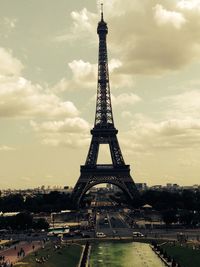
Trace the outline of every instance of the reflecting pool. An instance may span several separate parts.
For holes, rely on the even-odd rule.
[[[100,242],[100,243],[92,245],[90,260],[90,266],[93,267],[149,267],[164,267],[164,264],[152,250],[148,244],[135,242],[129,243]]]

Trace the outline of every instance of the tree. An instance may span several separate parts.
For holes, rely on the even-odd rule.
[[[22,213],[20,213],[15,216],[14,215],[13,222],[13,228],[16,227],[16,229],[24,230],[27,229],[32,228],[33,222],[33,217],[30,213],[24,212]]]
[[[41,218],[39,219],[33,223],[33,228],[36,229],[43,229],[47,230],[49,227],[49,223],[43,218]]]
[[[191,225],[194,218],[194,213],[190,211],[186,210],[184,210],[184,212],[183,210],[179,216],[179,222],[184,224],[187,225]]]
[[[164,222],[166,225],[167,226],[168,226],[173,223],[176,223],[177,221],[177,214],[175,210],[169,209],[171,210],[166,210],[162,212],[162,218]]]

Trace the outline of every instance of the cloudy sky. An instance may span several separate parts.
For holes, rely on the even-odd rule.
[[[100,1],[82,0],[71,1],[61,0],[0,0],[0,169],[0,188],[24,188],[42,185],[74,185],[80,175],[80,165],[85,162],[91,137],[89,131],[94,123],[97,71],[98,41],[96,29],[99,18],[99,9]],[[119,131],[118,137],[126,163],[131,165],[132,175],[136,182],[146,182],[150,184],[178,183],[182,185],[199,184],[200,163],[200,14],[200,0],[194,0],[104,0],[104,16],[109,28],[108,44],[110,79],[115,126]],[[106,148],[102,147],[98,163],[108,163],[110,159]]]

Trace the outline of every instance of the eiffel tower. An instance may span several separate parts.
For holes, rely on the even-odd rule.
[[[89,150],[85,164],[80,167],[81,174],[76,184],[72,193],[72,197],[75,205],[79,206],[81,200],[86,192],[92,187],[98,184],[109,183],[118,186],[132,201],[138,194],[138,192],[134,182],[130,174],[130,166],[125,164],[117,137],[118,130],[115,128],[112,111],[109,80],[108,62],[107,55],[107,47],[106,38],[108,31],[107,23],[104,21],[103,14],[103,8],[102,6],[101,14],[101,18],[97,28],[97,33],[99,36],[99,47],[98,70],[98,80],[97,93],[96,110],[94,126],[91,132],[92,138]],[[101,144],[108,144],[110,149],[112,164],[97,164],[99,148]]]

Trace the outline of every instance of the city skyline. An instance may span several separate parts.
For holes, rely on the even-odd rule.
[[[1,162],[0,181],[0,188],[23,188],[56,184],[73,186],[77,180],[80,170],[80,165],[84,163],[91,138],[90,131],[94,122],[97,79],[98,39],[96,29],[99,18],[100,1],[78,1],[71,3],[44,0],[42,3],[31,0],[14,3],[10,0],[0,0],[1,5],[0,18],[0,61],[0,120],[1,125],[0,142],[0,158]],[[199,118],[200,108],[200,82],[198,72],[200,65],[200,41],[198,20],[200,16],[200,1],[154,1],[124,0],[103,1],[105,17],[109,27],[108,40],[108,52],[112,101],[115,124],[119,132],[118,136],[125,160],[131,167],[133,179],[137,183],[145,181],[150,184],[178,183],[182,185],[198,184],[200,148],[198,142],[200,138],[200,122]],[[108,161],[106,150],[101,152],[100,160]]]

